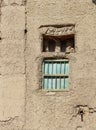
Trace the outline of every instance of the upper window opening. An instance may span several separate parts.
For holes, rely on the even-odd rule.
[[[66,24],[68,25],[46,25],[40,26],[40,31],[43,37],[42,51],[45,52],[59,52],[70,53],[74,52],[75,48],[75,25],[71,24]]]
[[[43,39],[43,52],[62,52],[69,53],[73,53],[75,49],[74,35],[63,36],[59,37],[55,36],[57,37],[49,36],[45,36],[44,34]]]

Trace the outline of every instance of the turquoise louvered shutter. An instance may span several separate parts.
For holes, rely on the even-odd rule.
[[[57,63],[55,61],[53,64],[53,75],[57,74],[56,73]]]
[[[43,73],[44,71],[43,76],[43,89],[48,90],[63,90],[68,88],[69,86],[69,61],[65,59],[63,60],[44,60],[44,62],[43,66],[44,64]]]

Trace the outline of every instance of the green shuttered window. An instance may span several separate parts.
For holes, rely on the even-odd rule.
[[[59,60],[44,60],[43,63],[43,89],[46,90],[61,90],[68,89],[69,87],[69,63],[68,59],[63,59]]]

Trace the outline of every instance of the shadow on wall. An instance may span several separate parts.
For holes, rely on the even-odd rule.
[[[93,3],[96,4],[96,0],[92,0]]]

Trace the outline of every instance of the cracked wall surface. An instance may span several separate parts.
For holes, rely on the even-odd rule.
[[[0,130],[21,130],[24,124],[25,120],[25,102],[26,78],[25,59],[25,32],[24,34],[25,26],[25,7],[26,9],[25,1],[21,0],[1,0],[0,3],[0,32],[1,30],[0,37]]]
[[[27,0],[27,30],[28,28],[27,37],[27,47],[26,51],[27,67],[26,72],[27,70],[27,95],[26,102],[27,100],[26,109],[26,122],[25,129],[28,130],[96,130],[96,115],[95,111],[96,105],[96,66],[96,5],[90,0],[49,0]],[[70,86],[69,91],[59,92],[47,92],[42,90],[41,80],[42,74],[42,61],[44,57],[48,57],[63,58],[67,56],[70,61]],[[65,25],[67,24],[71,24],[75,25],[75,53],[67,55],[59,53],[52,53],[42,52],[42,37],[40,33],[40,27],[45,27],[50,28],[54,25]],[[79,111],[83,109],[84,113],[83,117],[83,121],[81,120],[81,116]],[[90,113],[91,109],[94,112]]]

